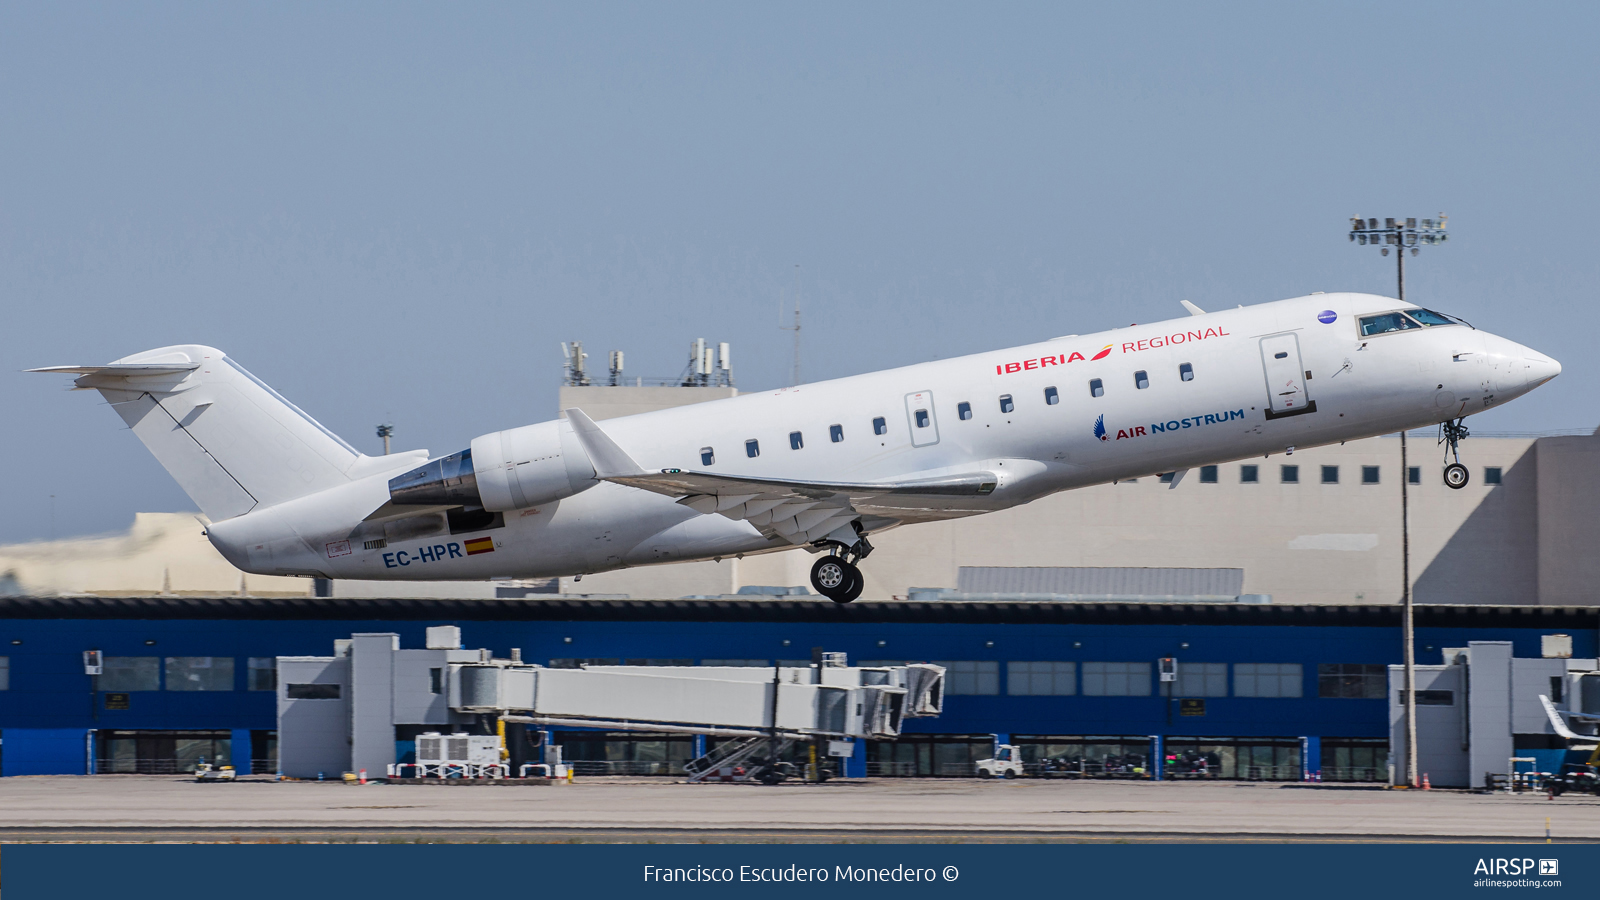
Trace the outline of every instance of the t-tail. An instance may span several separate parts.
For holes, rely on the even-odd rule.
[[[379,470],[416,464],[416,454],[367,458],[216,348],[198,345],[179,345],[147,351],[100,366],[58,366],[28,371],[77,374],[77,389],[97,389],[209,519],[219,521],[330,488]]]

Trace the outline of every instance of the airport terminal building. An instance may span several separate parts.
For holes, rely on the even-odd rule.
[[[278,656],[327,656],[352,634],[395,633],[400,647],[421,647],[427,626],[459,625],[464,646],[543,665],[807,665],[814,647],[847,654],[852,664],[934,662],[947,668],[943,715],[909,721],[898,741],[862,742],[841,774],[883,776],[969,776],[997,742],[1016,744],[1029,764],[1051,757],[1088,763],[1102,776],[1142,777],[1184,776],[1183,759],[1207,758],[1210,778],[1388,781],[1394,694],[1388,668],[1400,662],[1399,610],[1392,606],[1281,605],[1260,603],[1004,600],[859,601],[843,608],[817,598],[753,597],[727,600],[178,598],[13,598],[0,600],[0,773],[6,775],[184,771],[202,759],[261,774],[277,771]],[[1508,656],[1561,667],[1600,655],[1600,608],[1430,604],[1418,610],[1418,663],[1439,666],[1453,650],[1493,642]],[[693,736],[557,728],[551,736],[580,774],[681,774],[681,764],[699,752]],[[1525,716],[1505,746],[1559,768],[1564,746],[1543,723]],[[85,675],[85,650],[103,653],[102,674]],[[412,751],[416,733],[397,731],[397,759]],[[1159,681],[1161,658],[1177,659],[1177,680]],[[1545,659],[1552,637],[1565,642],[1567,661]],[[1430,692],[1429,703],[1467,704],[1467,697]]]

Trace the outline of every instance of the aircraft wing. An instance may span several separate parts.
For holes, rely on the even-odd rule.
[[[600,479],[678,498],[678,502],[704,514],[716,513],[749,522],[765,534],[778,535],[798,545],[818,540],[862,516],[884,517],[895,522],[907,517],[922,518],[932,511],[942,518],[951,515],[943,501],[956,497],[979,497],[995,491],[997,476],[986,471],[963,474],[863,483],[836,483],[737,476],[680,469],[644,470],[579,409],[568,409],[567,414]]]

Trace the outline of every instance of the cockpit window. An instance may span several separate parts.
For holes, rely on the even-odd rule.
[[[1366,337],[1381,334],[1421,328],[1419,324],[1401,312],[1390,312],[1372,316],[1360,317],[1359,322],[1361,336]]]
[[[1418,308],[1407,311],[1410,317],[1416,320],[1425,326],[1453,325],[1458,323],[1444,315],[1426,309]]]

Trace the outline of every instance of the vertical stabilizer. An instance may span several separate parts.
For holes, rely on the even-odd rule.
[[[218,521],[348,482],[348,472],[362,455],[217,349],[198,345],[182,345],[147,351],[103,366],[59,367],[29,371],[77,373],[76,387],[98,390],[210,520]]]

